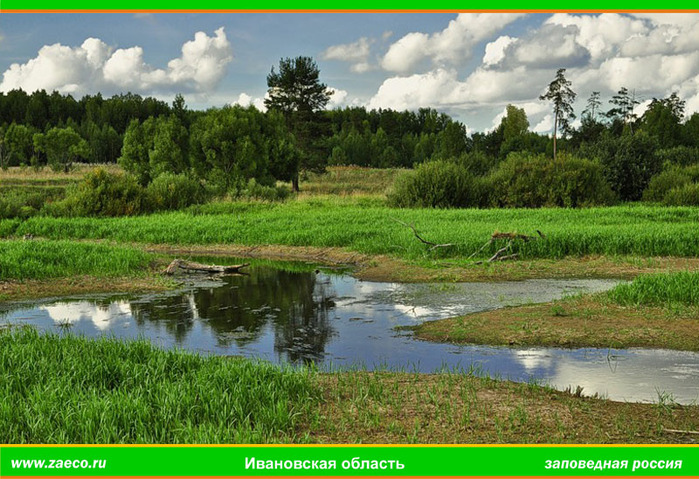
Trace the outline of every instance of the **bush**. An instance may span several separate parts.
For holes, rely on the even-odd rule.
[[[162,210],[177,210],[187,207],[191,205],[203,203],[206,199],[206,193],[200,182],[183,174],[163,173],[150,183],[146,190],[148,209],[153,211]]]
[[[670,206],[699,206],[699,184],[695,183],[691,183],[671,189],[667,192],[663,199],[663,204]]]
[[[138,184],[135,177],[131,175],[110,173],[101,168],[88,173],[79,184],[69,190],[65,200],[57,203],[47,205],[44,210],[47,214],[55,216],[124,216],[140,214],[146,212],[146,204],[144,191]]]
[[[633,133],[626,131],[619,138],[605,132],[597,142],[581,146],[580,152],[582,156],[598,159],[603,164],[605,177],[615,193],[624,201],[636,201],[641,199],[642,193],[647,187],[651,178],[662,170],[662,162],[656,154],[657,146],[656,140],[643,131]]]
[[[241,198],[256,199],[266,201],[282,201],[290,196],[291,192],[286,186],[268,186],[258,183],[253,177],[242,187],[238,187],[231,190],[231,196],[235,198]]]
[[[493,206],[516,207],[541,207],[546,206],[575,207],[610,204],[614,202],[614,195],[604,176],[601,164],[595,161],[559,155],[555,161],[543,155],[532,156],[520,153],[511,153],[490,176],[489,183]]]
[[[480,151],[473,151],[471,152],[461,154],[458,158],[451,160],[464,168],[473,175],[482,176],[487,174],[496,166],[498,162],[497,158],[493,158]]]
[[[669,162],[675,165],[686,166],[699,163],[699,148],[695,148],[684,146],[678,146],[676,147],[656,150],[655,155],[661,164]]]
[[[651,178],[648,186],[643,193],[643,201],[662,202],[666,195],[671,189],[681,187],[687,184],[691,183],[691,178],[682,168],[672,167]]]
[[[467,207],[479,206],[481,199],[481,183],[464,168],[450,161],[438,160],[420,164],[414,171],[405,173],[397,178],[392,191],[388,196],[389,204],[398,207],[423,207],[444,208]]]
[[[50,189],[36,189],[36,191],[16,189],[2,189],[0,196],[0,219],[19,218],[26,218],[34,215],[38,213],[47,201],[51,201],[55,195]]]

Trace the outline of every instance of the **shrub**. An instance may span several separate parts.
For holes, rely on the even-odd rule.
[[[110,173],[101,168],[88,173],[80,183],[69,190],[64,201],[48,205],[45,209],[46,213],[55,216],[122,216],[135,215],[146,212],[146,204],[144,191],[138,184],[135,177],[131,175]]]
[[[595,143],[581,147],[581,155],[587,157],[598,159],[603,164],[605,177],[615,193],[624,201],[635,201],[641,199],[642,193],[648,185],[651,178],[662,170],[662,162],[655,153],[657,146],[656,140],[643,131],[633,133],[626,131],[619,138],[606,133]]]
[[[543,155],[532,156],[520,153],[513,153],[491,174],[489,179],[492,201],[495,206],[516,207],[540,207],[545,206],[574,207],[611,204],[614,200],[614,195],[604,177],[602,167],[599,162],[562,155],[553,160]]]
[[[191,205],[203,203],[206,199],[206,193],[200,182],[183,174],[163,173],[149,184],[146,191],[148,209],[153,211],[162,210],[177,210],[187,207]]]
[[[291,192],[286,186],[267,186],[259,183],[252,177],[244,186],[235,188],[230,191],[232,197],[239,198],[245,198],[262,200],[267,201],[282,201],[289,197]]]
[[[438,160],[420,164],[414,171],[405,173],[397,178],[392,191],[388,196],[389,204],[398,207],[422,207],[445,208],[478,206],[481,198],[480,189],[480,182],[464,168],[450,161]]]
[[[655,155],[661,164],[667,162],[681,166],[686,166],[699,163],[699,148],[695,148],[684,146],[678,146],[676,147],[656,150]]]
[[[682,186],[671,189],[665,195],[663,199],[663,204],[670,206],[699,206],[699,184],[695,183],[689,183]]]
[[[681,187],[691,182],[690,176],[681,168],[675,167],[670,168],[651,178],[648,186],[643,193],[643,201],[662,202],[666,195],[671,189]]]
[[[48,190],[31,191],[16,189],[11,189],[7,190],[2,190],[0,197],[0,219],[19,218],[26,218],[37,214],[46,202],[51,200],[53,196],[52,192]]]
[[[458,158],[451,160],[461,166],[474,175],[482,176],[485,175],[494,168],[498,161],[496,158],[493,158],[480,151],[471,151],[473,152],[462,153]]]

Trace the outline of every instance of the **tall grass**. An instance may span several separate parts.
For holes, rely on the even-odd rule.
[[[67,173],[60,171],[57,172],[47,167],[42,168],[38,171],[30,167],[11,167],[6,170],[0,170],[0,184],[25,184],[48,185],[62,185],[74,183],[80,180],[85,173],[97,168],[104,168],[111,172],[124,171],[119,165],[113,164],[96,164],[74,163],[71,171]]]
[[[0,280],[14,279],[19,280],[67,277],[75,275],[93,275],[113,277],[138,274],[146,269],[152,256],[137,249],[113,245],[81,243],[70,241],[33,240],[35,241],[0,241]]]
[[[577,209],[438,210],[428,209],[409,210],[388,208],[369,201],[350,199],[311,199],[279,204],[242,202],[219,205],[218,209],[201,208],[185,212],[168,213],[139,217],[109,218],[59,218],[37,217],[0,226],[0,232],[5,235],[31,233],[50,238],[86,238],[162,244],[237,244],[246,245],[269,244],[326,247],[340,247],[367,254],[388,254],[412,259],[436,256],[458,258],[468,257],[490,239],[492,232],[517,232],[535,236],[538,229],[546,238],[515,245],[514,250],[523,258],[561,258],[567,256],[607,255],[670,256],[699,257],[699,208],[681,207],[624,206],[603,208]],[[396,220],[406,224],[414,224],[421,236],[436,243],[453,243],[455,246],[431,251],[415,238],[411,230]],[[480,257],[487,257],[506,244],[496,241],[481,252]]]
[[[313,403],[317,394],[307,374],[262,363],[218,357],[203,357],[187,352],[157,350],[146,341],[124,342],[106,338],[94,340],[74,336],[42,335],[31,329],[0,332],[0,443],[252,443],[280,441],[292,437],[297,421]]]
[[[608,293],[612,300],[623,305],[688,306],[699,306],[699,273],[693,272],[676,272],[659,274],[643,275],[639,276],[632,283],[619,285]]]
[[[393,184],[397,176],[407,170],[401,169],[388,169],[368,168],[353,166],[335,166],[327,168],[327,172],[320,174],[309,173],[308,179],[301,182],[302,195],[383,195]]]

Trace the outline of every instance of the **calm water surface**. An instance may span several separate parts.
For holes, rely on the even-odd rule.
[[[0,323],[31,324],[43,330],[58,330],[93,336],[106,334],[119,338],[145,337],[161,347],[176,347],[212,354],[249,356],[276,362],[312,362],[324,368],[361,367],[430,372],[444,368],[470,370],[519,381],[541,381],[559,388],[582,386],[586,394],[599,394],[616,400],[657,401],[660,393],[670,393],[676,402],[693,403],[699,399],[699,355],[695,353],[634,349],[621,351],[601,349],[513,348],[447,345],[415,340],[410,333],[397,331],[397,327],[510,305],[549,301],[567,294],[608,290],[617,282],[606,280],[534,280],[518,282],[441,284],[403,284],[360,281],[348,275],[313,272],[292,272],[262,266],[249,269],[249,275],[224,277],[192,283],[178,291],[134,297],[125,296],[64,298],[36,303],[7,303],[0,306]]]

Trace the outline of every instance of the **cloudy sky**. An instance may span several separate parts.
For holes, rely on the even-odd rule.
[[[486,130],[497,124],[508,102],[525,108],[534,131],[550,131],[551,119],[547,103],[537,100],[559,68],[565,68],[579,99],[576,108],[578,116],[591,92],[600,91],[605,102],[622,87],[628,87],[643,103],[676,91],[687,101],[687,113],[699,111],[699,14],[510,14],[500,13],[428,14],[319,14],[0,14],[0,91],[47,89],[80,96],[101,91],[105,96],[130,91],[171,101],[176,93],[183,93],[191,108],[217,107],[229,103],[260,104],[266,90],[266,76],[280,58],[307,55],[315,58],[321,69],[321,80],[334,90],[331,106],[362,105],[373,108],[413,109],[430,106],[450,114],[475,131]]]

